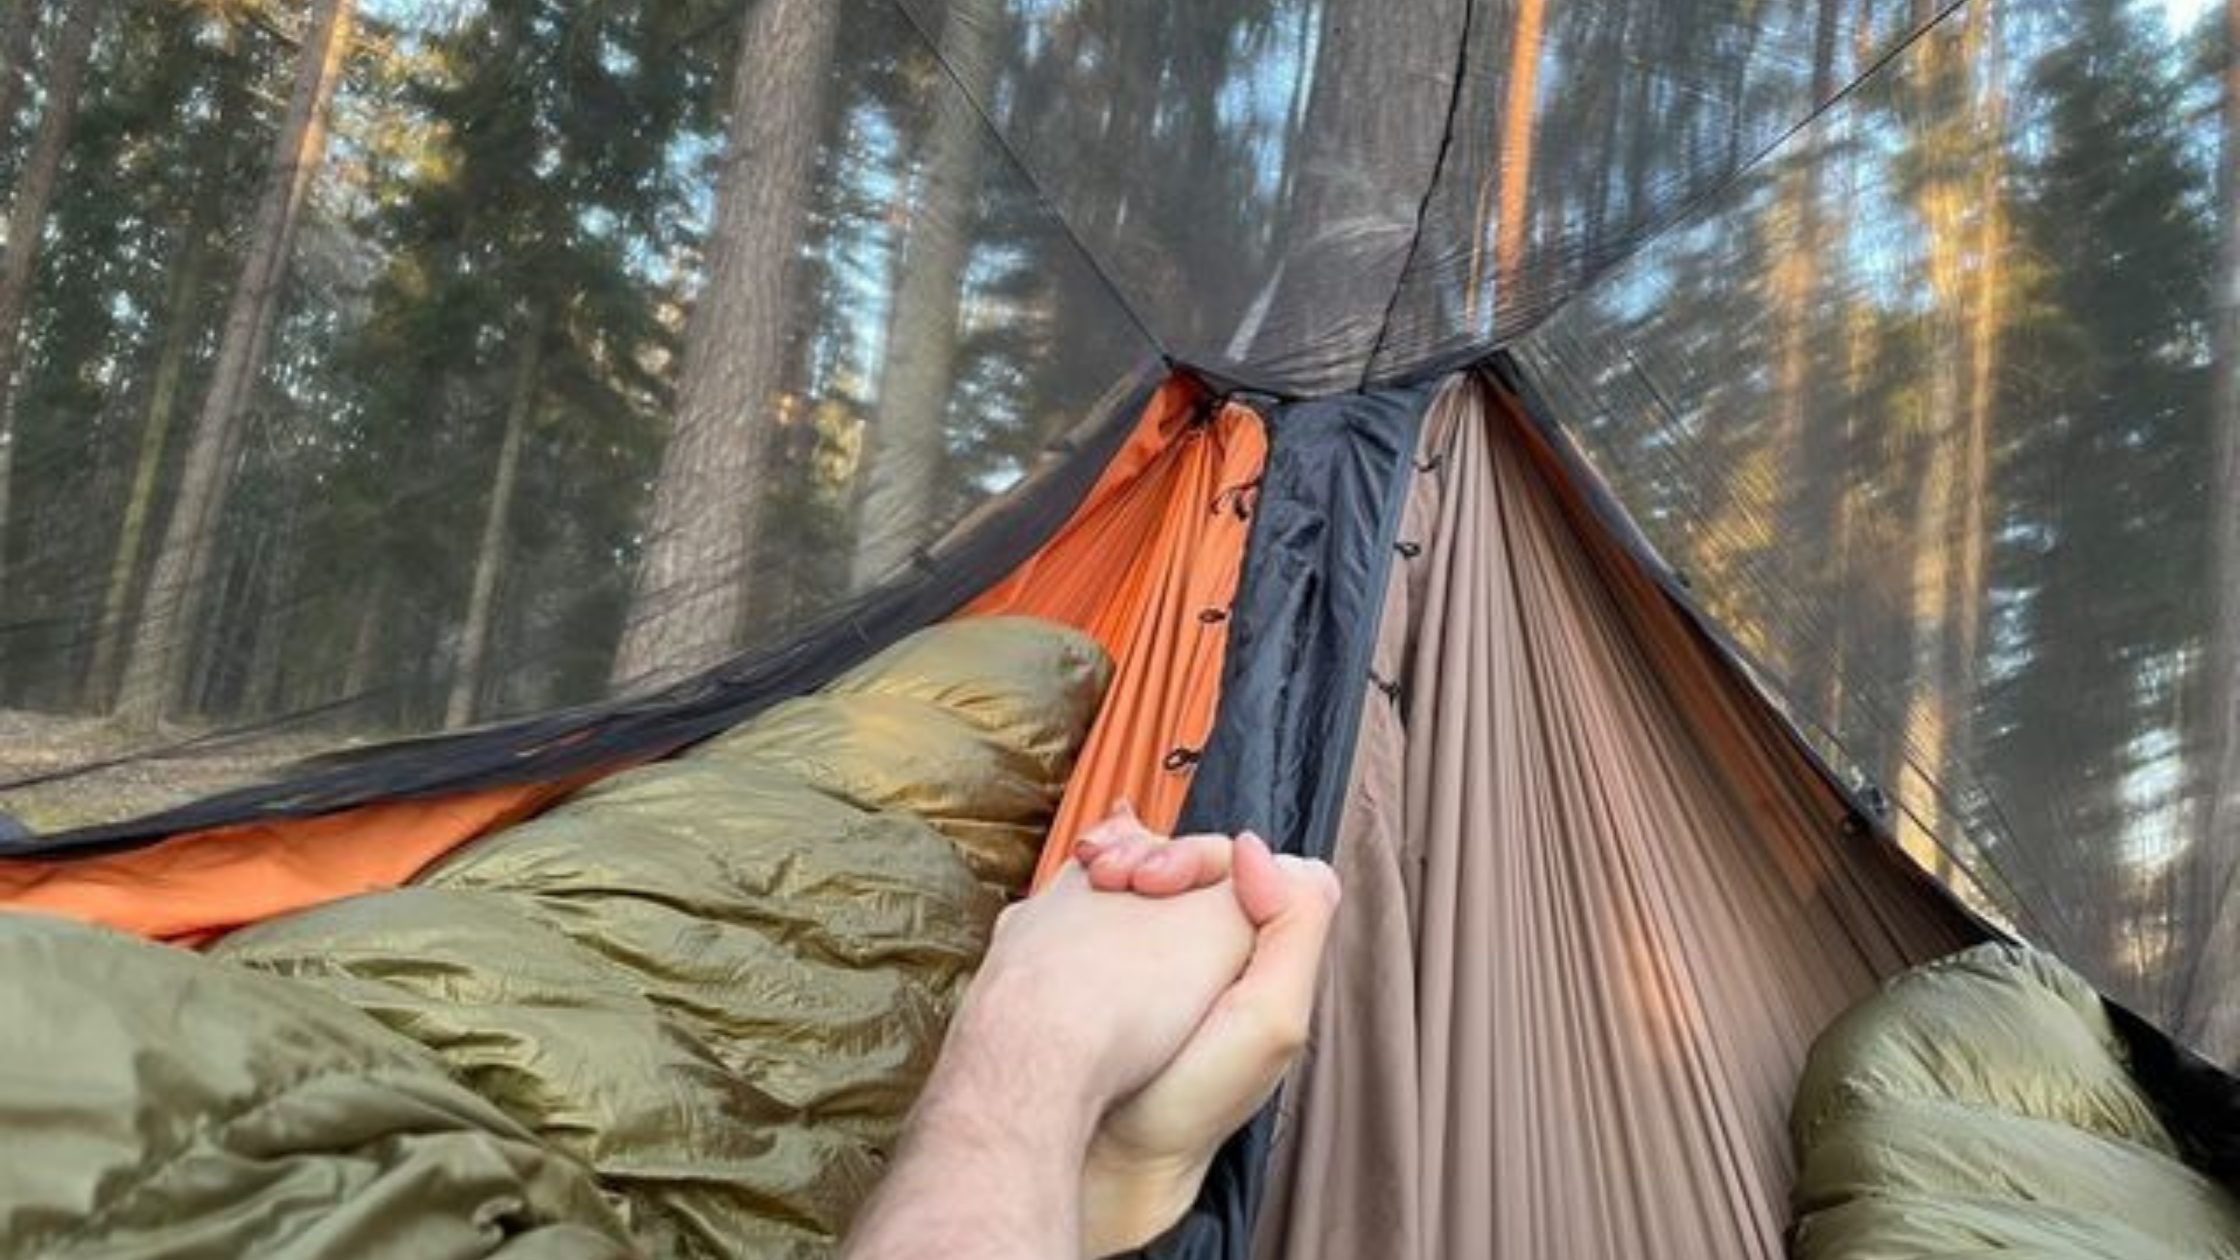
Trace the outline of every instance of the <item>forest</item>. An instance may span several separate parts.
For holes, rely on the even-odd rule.
[[[2224,959],[2240,790],[2240,502],[2239,0],[1679,0],[1610,4],[1235,0],[1156,6],[1061,0],[0,0],[0,710],[95,719],[125,752],[274,729],[334,742],[454,728],[663,684],[782,634],[886,576],[1010,484],[1148,356],[1269,371],[1300,393],[1341,390],[1503,344],[1787,710],[1932,869],[2151,1009],[2210,1011]]]

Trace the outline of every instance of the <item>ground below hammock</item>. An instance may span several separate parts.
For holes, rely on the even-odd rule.
[[[301,758],[334,747],[332,736],[291,733],[217,739],[191,729],[168,729],[156,738],[129,735],[104,719],[0,709],[0,809],[38,833],[53,832],[143,816],[234,787],[270,778],[276,771]],[[106,761],[118,764],[23,786],[6,786]]]

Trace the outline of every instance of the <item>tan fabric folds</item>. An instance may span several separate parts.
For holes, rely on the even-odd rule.
[[[1370,706],[1338,860],[1350,882],[1312,1057],[1290,1087],[1258,1253],[1301,1260],[1358,1256],[1778,1260],[1793,1166],[1786,1113],[1813,1036],[1884,977],[1973,940],[1972,926],[1874,839],[1844,832],[1845,808],[1758,701],[1553,473],[1554,461],[1484,381],[1463,377],[1442,393],[1425,428],[1424,480],[1412,503],[1396,597],[1378,654],[1395,703]]]

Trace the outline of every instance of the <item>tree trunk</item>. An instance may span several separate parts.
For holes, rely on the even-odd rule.
[[[240,690],[238,712],[251,719],[268,717],[278,712],[282,687],[287,675],[288,652],[299,610],[296,589],[304,561],[304,549],[295,543],[304,513],[305,485],[296,481],[287,488],[275,521],[265,527],[264,555],[254,570],[257,579],[250,592],[259,611],[246,620],[254,626],[254,641]]]
[[[81,691],[90,708],[105,709],[113,705],[133,592],[153,516],[160,473],[191,354],[203,331],[196,304],[212,260],[211,236],[219,226],[230,140],[242,94],[228,89],[205,140],[194,200],[181,231],[183,257],[175,264],[165,306],[165,334],[158,353],[132,475],[104,596],[93,655]]]
[[[14,0],[0,20],[0,144],[4,144],[12,131],[24,89],[29,79],[34,36],[40,23],[42,0]]]
[[[120,686],[118,714],[127,725],[145,730],[178,708],[187,674],[186,662],[202,613],[233,450],[259,375],[304,206],[324,153],[328,115],[352,32],[356,0],[316,0],[303,38],[296,79],[276,140],[249,237],[249,251],[229,302],[208,392],[188,442],[180,482],[159,547]]]
[[[1234,359],[1279,358],[1324,369],[1318,379],[1326,389],[1355,386],[1375,364],[1356,372],[1351,363],[1381,345],[1357,325],[1363,288],[1407,283],[1399,268],[1416,237],[1422,190],[1436,169],[1441,125],[1449,101],[1455,30],[1428,9],[1376,0],[1330,0],[1322,8],[1311,76],[1299,123],[1299,149],[1288,164],[1293,179],[1285,205],[1284,256],[1251,304],[1229,347]]]
[[[381,653],[382,632],[390,624],[386,609],[390,580],[385,570],[377,569],[360,615],[356,621],[339,690],[321,698],[326,701],[356,708],[373,687],[373,681]]]
[[[481,696],[498,579],[508,541],[510,517],[527,429],[535,413],[541,374],[545,332],[541,319],[532,321],[509,395],[502,440],[479,542],[468,607],[462,630],[459,660],[453,674],[445,712],[445,728],[463,727],[473,720]]]
[[[1794,225],[1793,236],[1775,235],[1769,243],[1770,336],[1773,379],[1769,420],[1761,432],[1743,432],[1709,529],[1693,561],[1714,606],[1738,593],[1761,588],[1748,571],[1776,555],[1800,562],[1820,550],[1790,545],[1815,520],[1813,488],[1830,475],[1823,466],[1836,458],[1810,421],[1814,402],[1821,397],[1814,354],[1823,333],[1817,314],[1826,231],[1823,207],[1824,175],[1817,131],[1798,137],[1799,154],[1776,175],[1777,223]],[[1730,630],[1775,676],[1794,686],[1826,669],[1828,663],[1799,661],[1793,650],[1801,644],[1768,630],[1761,605],[1725,608]],[[1818,8],[1813,87],[1815,101],[1832,95],[1834,42],[1839,0],[1822,0]],[[1808,589],[1802,575],[1794,575],[1797,588]]]
[[[1478,194],[1465,310],[1474,328],[1486,333],[1498,326],[1503,314],[1517,310],[1528,233],[1532,169],[1537,125],[1537,81],[1542,53],[1546,0],[1519,0],[1511,42],[1497,161]],[[1484,252],[1489,231],[1492,238],[1492,290],[1488,296]]]
[[[1914,83],[1924,100],[1925,131],[1914,141],[1930,158],[1914,203],[1924,232],[1933,326],[1926,375],[1926,398],[1920,419],[1913,523],[1910,532],[1909,691],[1894,788],[1898,807],[1897,836],[1908,853],[1942,877],[1951,875],[1944,791],[1952,715],[1968,698],[1957,694],[1953,668],[1953,537],[1966,429],[1964,422],[1967,287],[1966,203],[1970,195],[1958,163],[1959,137],[1970,124],[1965,109],[1952,98],[1966,68],[1943,33],[1931,30],[1920,42]],[[1933,5],[1917,0],[1917,16],[1926,20]]]
[[[2212,618],[2206,656],[2209,722],[2203,747],[2208,758],[2206,811],[2196,843],[2204,850],[2195,877],[2202,892],[2189,926],[2196,933],[2194,975],[2183,1017],[2194,1044],[2225,1064],[2240,1059],[2240,995],[2232,992],[2235,974],[2240,974],[2240,918],[2231,902],[2240,874],[2240,0],[2226,0],[2221,149],[2219,172],[2220,247],[2213,288],[2215,353],[2209,486],[2211,538],[2207,584],[2212,600]]]
[[[46,78],[44,108],[25,163],[16,180],[16,193],[9,211],[5,254],[0,256],[0,574],[5,574],[14,458],[17,376],[23,357],[23,327],[35,281],[44,228],[74,124],[83,78],[104,0],[79,0],[69,13],[55,41]],[[12,64],[7,79],[15,79]]]
[[[187,256],[174,275],[168,305],[170,320],[157,360],[116,547],[104,595],[94,651],[83,689],[92,706],[104,709],[114,703],[118,660],[121,655],[131,596],[154,507],[158,479],[190,353],[199,331],[190,308],[207,267],[209,252],[203,239],[190,241]]]
[[[1972,196],[1976,213],[1971,249],[1974,265],[1965,341],[1968,362],[1965,428],[1959,451],[1959,544],[1953,571],[1953,642],[1949,651],[1954,706],[1948,725],[1949,761],[1967,762],[1976,758],[1974,713],[1990,581],[1992,472],[1989,455],[1997,400],[1997,368],[2006,313],[2004,255],[2009,245],[2005,193],[2005,52],[1999,33],[2001,0],[1981,0],[1968,16],[1962,64],[1983,74],[1980,99],[1963,113],[1972,122],[1969,166],[1977,186]]]
[[[887,364],[866,452],[866,479],[859,505],[852,585],[862,590],[901,568],[930,533],[945,446],[944,420],[953,380],[963,278],[973,244],[983,126],[974,102],[987,100],[996,59],[991,45],[1003,10],[995,0],[951,0],[941,40],[947,59],[972,79],[944,95],[927,135],[912,219],[896,267],[898,282],[889,329]]]
[[[688,322],[674,425],[653,495],[631,607],[610,675],[617,685],[665,681],[716,661],[741,646],[750,610],[747,587],[757,546],[764,471],[759,465],[786,370],[787,334],[832,56],[842,6],[827,0],[759,0],[747,13],[733,76],[730,121],[706,252],[707,277]]]

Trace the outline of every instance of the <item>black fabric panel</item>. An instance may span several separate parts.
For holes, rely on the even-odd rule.
[[[2154,1103],[2161,1119],[2178,1143],[2187,1163],[2240,1194],[2240,1080],[2225,1069],[2179,1044],[2147,1020],[2122,1005],[2102,999],[2119,1036],[2126,1042],[2130,1071]]]
[[[1293,404],[1277,409],[1269,421],[1270,449],[1234,607],[1219,711],[1178,826],[1185,830],[1256,831],[1281,851],[1325,857],[1334,834],[1395,540],[1410,455],[1431,390],[1428,385]]]
[[[321,814],[378,801],[427,797],[510,784],[556,781],[618,762],[661,756],[730,728],[777,701],[813,690],[908,634],[949,615],[1016,568],[1067,522],[1135,426],[1151,397],[1170,374],[1168,364],[1154,361],[1106,394],[1094,415],[1045,452],[1051,462],[1012,498],[925,555],[909,574],[867,592],[781,645],[747,655],[653,694],[458,733],[388,744],[311,762],[305,775],[279,784],[251,786],[133,821],[0,842],[0,857],[78,858],[131,849],[179,833],[254,821]]]
[[[1177,830],[1255,831],[1280,852],[1328,858],[1340,816],[1391,565],[1411,541],[1395,539],[1420,425],[1434,387],[1428,383],[1281,406],[1269,418],[1270,450],[1235,603],[1219,711]],[[1223,1146],[1188,1217],[1141,1255],[1156,1260],[1245,1260],[1261,1195],[1274,1115],[1272,1105]]]

